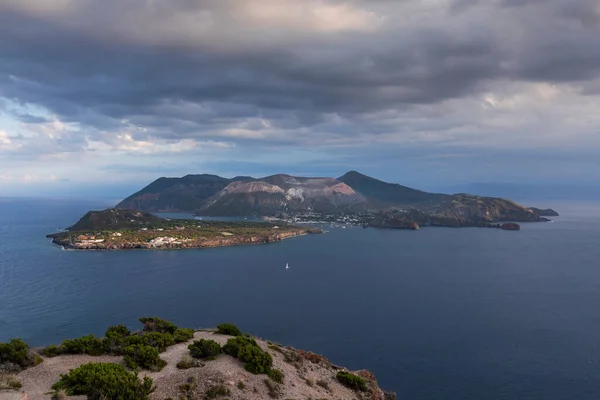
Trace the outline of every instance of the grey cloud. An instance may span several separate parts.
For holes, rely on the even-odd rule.
[[[30,114],[24,113],[18,113],[16,112],[12,114],[15,118],[22,122],[33,124],[38,123],[45,123],[50,121],[47,118]]]
[[[373,32],[313,33],[237,23],[235,19],[242,1],[193,1],[149,2],[138,0],[124,3],[113,0],[103,2],[81,1],[79,8],[45,13],[24,10],[16,1],[0,2],[0,97],[43,106],[67,122],[76,122],[88,127],[87,134],[119,129],[123,118],[152,132],[137,131],[139,137],[155,135],[171,139],[213,135],[211,131],[233,125],[236,120],[264,115],[278,128],[292,129],[323,124],[326,113],[335,113],[358,124],[361,115],[389,109],[406,110],[417,105],[435,105],[444,100],[461,98],[484,91],[488,82],[505,79],[518,81],[583,82],[600,77],[600,42],[592,21],[598,13],[590,11],[592,3],[584,0],[570,1],[568,7],[563,0],[536,1],[508,0],[493,2],[457,0],[445,11],[436,10],[436,18],[414,23],[396,24],[405,7],[420,6],[418,1],[354,1],[347,4],[370,8],[385,15],[387,23]],[[187,14],[198,15],[204,9],[207,20],[197,20],[196,25],[207,25],[196,36],[178,32],[179,26],[153,28],[153,22]],[[358,130],[346,127],[344,131],[328,130],[335,135],[356,135]],[[385,130],[375,124],[359,127],[374,133]],[[520,41],[508,41],[513,31],[520,31]],[[586,24],[569,24],[575,19],[587,20]],[[528,27],[528,20],[545,19]]]

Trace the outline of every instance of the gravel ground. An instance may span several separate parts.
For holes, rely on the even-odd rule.
[[[382,392],[373,381],[371,393],[358,394],[342,386],[335,378],[338,367],[332,365],[323,357],[288,348],[278,347],[269,348],[269,343],[257,339],[258,344],[272,355],[275,367],[286,375],[282,384],[275,383],[265,375],[254,375],[246,371],[239,360],[224,354],[219,355],[215,360],[203,362],[203,366],[182,370],[175,367],[183,356],[189,354],[187,347],[190,342],[178,344],[170,347],[161,356],[167,363],[163,370],[156,372],[141,372],[140,377],[146,375],[153,379],[156,389],[151,396],[151,400],[179,399],[183,394],[178,387],[192,379],[196,382],[195,389],[189,394],[191,399],[204,399],[207,390],[216,385],[224,385],[231,392],[227,398],[234,400],[252,400],[276,398],[287,399],[321,399],[342,400],[363,399],[376,400],[385,398]],[[59,378],[61,374],[88,362],[107,362],[122,363],[122,357],[114,356],[63,355],[52,358],[44,358],[44,362],[18,374],[23,386],[20,393],[0,392],[0,400],[27,400],[50,399],[50,388]],[[194,337],[195,341],[201,338],[214,340],[223,345],[231,337],[207,331],[196,331]]]

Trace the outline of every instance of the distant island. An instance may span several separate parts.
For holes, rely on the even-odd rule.
[[[131,210],[109,209],[101,211],[90,211],[66,231],[47,235],[54,243],[67,249],[86,250],[162,249],[207,248],[247,244],[270,243],[299,235],[323,233],[321,229],[296,226],[283,223],[277,224],[258,222],[235,222],[201,221],[190,219],[165,219],[149,213]]]
[[[519,230],[518,222],[544,222],[550,220],[546,217],[559,216],[555,210],[523,206],[507,199],[480,196],[469,194],[453,194],[429,193],[397,184],[387,183],[355,171],[351,171],[338,178],[325,177],[321,178],[297,177],[279,174],[257,179],[245,176],[230,179],[212,175],[190,175],[180,178],[160,178],[115,206],[120,209],[142,210],[147,212],[168,211],[190,212],[200,216],[256,216],[272,218],[289,222],[315,222],[319,221],[338,222],[352,222],[367,227],[403,229],[417,229],[422,226],[467,227],[486,227]]]

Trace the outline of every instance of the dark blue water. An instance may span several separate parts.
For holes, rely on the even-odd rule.
[[[133,327],[141,315],[157,315],[189,327],[211,327],[222,321],[232,321],[255,335],[325,354],[334,362],[352,368],[367,368],[375,373],[383,387],[397,391],[400,399],[566,399],[599,399],[600,392],[600,205],[555,205],[564,214],[553,223],[525,225],[520,233],[488,229],[423,229],[417,232],[353,228],[332,230],[327,235],[299,237],[275,244],[204,250],[162,251],[86,252],[61,251],[43,236],[72,223],[88,209],[106,207],[97,203],[0,199],[0,342],[16,335],[37,346],[92,332],[100,335],[110,324],[125,323]]]

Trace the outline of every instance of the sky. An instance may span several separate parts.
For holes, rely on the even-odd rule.
[[[263,176],[275,173],[337,177],[351,169],[386,180],[425,189],[490,182],[557,185],[600,185],[600,2],[593,0],[33,0],[0,0],[0,196],[86,194],[127,195],[161,176],[181,176],[192,173]]]

